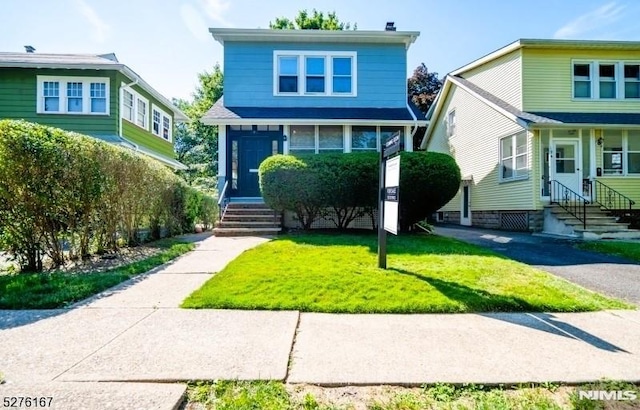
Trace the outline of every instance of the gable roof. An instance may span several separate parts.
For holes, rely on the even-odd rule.
[[[209,30],[215,40],[224,45],[225,41],[266,42],[309,43],[362,43],[385,44],[404,44],[407,49],[414,42],[421,33],[417,31],[380,31],[358,30],[296,30],[286,29],[282,30],[276,29],[248,29],[226,28],[210,28]]]
[[[589,40],[570,40],[548,39],[520,39],[481,57],[459,68],[452,71],[450,75],[457,76],[514,51],[522,48],[535,49],[561,49],[584,50],[640,50],[640,42],[636,41],[611,41]]]
[[[356,107],[352,108],[338,107],[226,107],[222,96],[203,117],[201,121],[205,124],[212,125],[220,124],[259,123],[271,123],[275,121],[284,121],[290,124],[316,122],[321,122],[335,124],[347,124],[370,123],[374,122],[413,125],[417,122],[421,125],[426,125],[426,119],[412,103],[408,103],[406,108],[378,108]]]
[[[0,68],[25,68],[74,69],[113,70],[120,72],[129,78],[163,104],[173,111],[175,120],[179,122],[187,121],[188,117],[168,99],[162,95],[142,79],[140,76],[127,66],[119,62],[114,53],[104,54],[65,54],[0,52]]]

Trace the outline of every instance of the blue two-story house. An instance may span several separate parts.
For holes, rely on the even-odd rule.
[[[285,154],[370,151],[377,151],[388,136],[401,132],[406,150],[412,150],[412,138],[418,126],[426,126],[426,119],[409,101],[407,93],[407,51],[420,33],[390,30],[372,31],[284,30],[211,28],[210,33],[224,48],[224,95],[202,119],[204,124],[219,126],[218,167],[218,191],[222,198],[260,198],[258,167],[266,157],[280,153]]]

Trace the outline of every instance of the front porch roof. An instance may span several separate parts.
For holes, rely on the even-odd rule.
[[[275,123],[298,124],[320,123],[335,124],[382,124],[405,125],[416,125],[425,126],[427,122],[424,115],[410,101],[405,108],[379,108],[357,107],[351,108],[339,107],[226,107],[221,97],[204,116],[201,120],[204,124],[211,125],[260,124],[271,124]]]

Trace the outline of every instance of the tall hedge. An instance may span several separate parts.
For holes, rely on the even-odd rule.
[[[304,229],[309,229],[314,221],[322,217],[331,220],[338,229],[346,229],[354,219],[368,213],[373,218],[373,212],[378,205],[379,156],[375,153],[352,153],[348,154],[334,154],[312,155],[297,157],[285,155],[279,155],[267,158],[260,166],[259,170],[261,191],[266,203],[276,210],[288,210],[294,212]],[[426,152],[402,152],[401,157],[400,190],[400,228],[407,231],[415,223],[429,216],[453,198],[459,188],[461,178],[459,169],[453,158],[445,154]]]
[[[140,156],[129,150],[78,134],[23,121],[1,120],[0,125],[0,249],[12,253],[23,270],[40,271],[43,267],[43,256],[48,256],[54,265],[61,265],[69,258],[85,257],[91,253],[112,250],[126,244],[135,244],[142,240],[141,230],[150,229],[151,237],[165,231],[170,235],[192,230],[196,220],[211,221],[213,199],[207,198],[187,185],[171,171],[156,161]]]

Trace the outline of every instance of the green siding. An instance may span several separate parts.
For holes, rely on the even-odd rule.
[[[116,75],[113,71],[45,69],[22,69],[0,68],[0,118],[20,119],[77,132],[88,134],[117,134],[116,97],[118,93],[115,79]],[[81,115],[59,114],[38,114],[36,105],[37,99],[37,75],[58,76],[89,77],[108,77],[110,84],[110,115]]]
[[[580,112],[637,112],[640,108],[640,99],[632,100],[592,100],[582,101],[572,99],[572,59],[609,61],[640,60],[640,51],[564,50],[551,50],[529,49],[524,48],[523,53],[522,73],[523,85],[523,111]]]
[[[531,175],[528,179],[501,183],[499,180],[500,138],[523,131],[521,127],[465,91],[453,85],[438,117],[433,119],[436,123],[433,133],[433,137],[427,149],[431,151],[449,152],[455,159],[461,170],[462,177],[473,178],[471,190],[471,211],[510,210],[530,210],[535,208],[534,187],[535,175]],[[445,119],[449,110],[456,108],[456,134],[447,138]],[[458,195],[441,210],[448,211],[460,211],[460,196]],[[529,153],[533,152],[531,133],[529,139]],[[529,170],[533,167],[533,156],[529,155]]]
[[[174,122],[173,111],[168,107],[160,102],[145,91],[139,85],[132,85],[133,90],[149,101],[148,114],[148,128],[145,129],[122,118],[122,136],[139,145],[143,146],[160,154],[175,158],[175,154],[172,142],[168,142],[162,138],[155,135],[151,132],[152,120],[151,105],[154,104],[171,116]],[[122,83],[127,84],[133,81],[119,72],[117,75],[117,85],[119,88]],[[175,122],[173,133],[175,137]],[[120,108],[118,105],[118,115]],[[118,92],[118,101],[120,97]]]
[[[601,182],[635,201],[634,209],[640,209],[640,177],[628,177],[620,176],[618,177],[602,177],[596,178]]]

